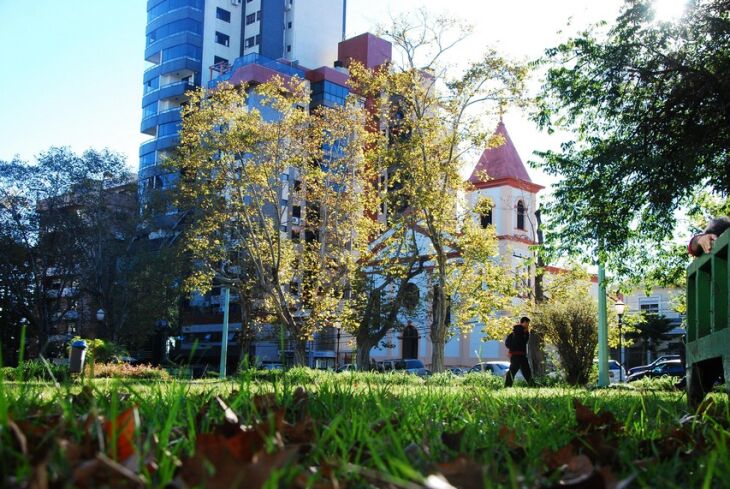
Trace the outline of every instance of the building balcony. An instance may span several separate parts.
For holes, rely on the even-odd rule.
[[[149,44],[145,49],[145,61],[158,62],[159,54],[163,49],[165,49],[180,45],[191,45],[199,47],[202,47],[203,43],[203,39],[202,35],[188,31],[185,31],[176,33],[157,40]]]
[[[144,73],[143,81],[146,82],[154,78],[162,75],[173,74],[191,71],[195,73],[200,73],[202,64],[200,59],[196,59],[189,56],[184,56],[166,60],[159,64],[156,64],[147,68]]]
[[[173,135],[165,136],[149,140],[141,145],[139,153],[140,156],[150,153],[154,151],[168,150],[176,147],[179,142],[179,137],[178,133]]]
[[[182,102],[185,98],[185,92],[195,89],[195,85],[187,81],[182,81],[162,86],[150,92],[143,96],[142,105],[143,107],[160,100],[171,100],[175,102]]]

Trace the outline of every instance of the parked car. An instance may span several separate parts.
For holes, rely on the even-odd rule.
[[[404,372],[422,376],[426,376],[430,374],[421,360],[415,359],[405,359],[396,361],[395,366],[396,371],[406,371]]]
[[[395,370],[396,360],[384,360],[376,363],[376,367],[379,372],[383,373],[390,372]]]
[[[451,367],[446,370],[449,371],[455,375],[463,375],[465,374],[465,370],[459,367]]]
[[[609,368],[609,381],[611,384],[625,382],[627,381],[628,377],[624,368],[618,361],[614,360],[608,360]],[[598,362],[597,360],[594,360],[594,364]]]
[[[642,372],[653,369],[654,367],[663,362],[670,360],[679,360],[681,359],[680,355],[672,354],[670,355],[664,355],[659,357],[655,360],[649,364],[635,367],[629,369],[628,374],[630,375]]]
[[[356,365],[352,364],[346,364],[337,368],[336,372],[344,372],[355,371],[357,370]]]
[[[506,361],[489,361],[479,363],[470,368],[468,372],[470,373],[479,372],[488,372],[494,375],[505,377],[509,369],[510,363]],[[522,373],[518,371],[514,378],[517,380],[524,380]]]
[[[651,370],[647,370],[633,374],[628,377],[628,382],[632,382],[647,377],[651,378],[667,376],[680,377],[684,377],[686,373],[685,367],[681,360],[677,359],[678,360],[669,360],[656,364]]]
[[[283,370],[283,365],[280,363],[263,363],[260,368],[264,370]]]

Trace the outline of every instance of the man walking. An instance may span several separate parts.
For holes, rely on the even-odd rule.
[[[527,316],[520,318],[520,323],[513,326],[513,331],[506,337],[505,344],[509,350],[510,360],[510,367],[505,379],[505,387],[511,387],[513,383],[517,371],[521,371],[525,379],[530,386],[534,385],[531,371],[527,356],[527,346],[529,338],[529,328],[530,320]]]

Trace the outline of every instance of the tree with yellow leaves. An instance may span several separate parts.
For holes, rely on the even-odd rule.
[[[418,228],[428,241],[428,249],[418,250],[420,260],[430,272],[429,278],[433,304],[430,337],[433,347],[431,370],[438,372],[444,369],[444,346],[453,331],[446,318],[454,318],[458,329],[467,330],[478,320],[484,323],[492,337],[501,337],[509,320],[498,314],[512,303],[514,278],[512,273],[500,265],[494,231],[477,226],[472,215],[463,204],[462,197],[466,187],[460,172],[475,148],[482,148],[489,140],[489,132],[485,130],[485,120],[505,104],[521,102],[527,68],[510,62],[493,51],[459,69],[443,63],[444,55],[464,38],[470,29],[449,18],[430,18],[424,10],[419,16],[395,19],[383,32],[401,55],[402,62],[389,70],[368,71],[354,64],[350,66],[352,83],[357,91],[373,101],[373,112],[377,126],[383,129],[379,143],[370,148],[369,159],[385,170],[387,181],[384,190],[389,226],[404,229]],[[502,144],[497,139],[490,144]]]
[[[306,364],[306,342],[318,331],[347,315],[347,298],[358,263],[358,256],[365,251],[375,223],[364,211],[376,205],[369,183],[374,177],[365,164],[362,152],[366,137],[363,110],[354,98],[341,107],[309,109],[309,92],[306,82],[297,78],[285,79],[276,77],[268,82],[252,87],[223,85],[214,90],[194,93],[184,110],[180,147],[170,164],[180,171],[181,177],[177,190],[176,206],[188,214],[185,247],[194,267],[184,281],[188,292],[205,292],[215,284],[231,287],[240,297],[264,312],[261,322],[282,324],[294,346],[295,364]],[[242,337],[251,337],[252,318],[243,317]],[[295,204],[299,215],[295,222],[292,215]],[[242,303],[244,312],[252,310]]]

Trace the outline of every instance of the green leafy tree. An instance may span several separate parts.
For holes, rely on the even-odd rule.
[[[33,164],[19,160],[0,162],[0,237],[4,244],[0,249],[0,289],[9,306],[7,314],[15,318],[28,321],[29,333],[43,347],[59,320],[80,306],[79,297],[84,297],[96,307],[103,307],[108,314],[106,323],[109,329],[101,334],[112,335],[121,324],[119,311],[115,308],[117,271],[116,258],[128,248],[134,234],[136,205],[132,203],[132,209],[124,209],[130,199],[120,198],[115,188],[136,194],[135,185],[123,158],[113,152],[89,150],[79,156],[66,148],[52,148],[39,155]]]
[[[619,17],[611,24],[594,26],[554,48],[547,50],[543,62],[548,68],[535,119],[544,130],[569,130],[574,137],[559,150],[541,153],[541,169],[560,178],[546,212],[551,232],[546,235],[548,245],[557,250],[593,254],[597,248],[606,255],[615,274],[640,276],[657,258],[646,250],[667,239],[675,229],[677,208],[688,204],[699,190],[706,188],[725,194],[730,190],[730,161],[727,150],[730,145],[730,80],[726,75],[730,67],[730,22],[728,15],[730,3],[726,0],[699,0],[687,3],[687,12],[677,22],[659,22],[655,18],[651,0],[627,0]]]
[[[669,332],[673,330],[676,325],[669,319],[662,315],[656,314],[644,314],[639,321],[634,324],[634,330],[626,333],[626,337],[630,340],[641,341],[642,355],[649,362],[649,353],[653,358],[656,354],[656,348],[661,342],[671,339]]]

